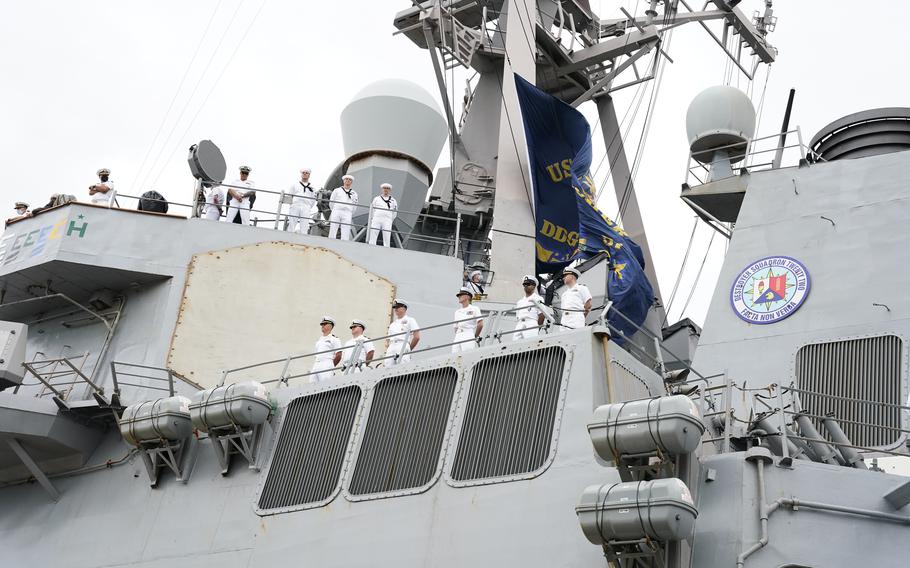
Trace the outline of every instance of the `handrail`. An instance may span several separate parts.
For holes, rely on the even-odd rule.
[[[770,397],[764,397],[757,393],[753,394],[752,400],[760,402],[769,410],[760,412],[753,408],[751,412],[758,413],[747,421],[734,416],[731,398],[725,394],[721,411],[703,414],[703,418],[723,415],[728,417],[722,436],[704,439],[704,442],[725,442],[724,447],[720,448],[721,453],[729,451],[729,446],[725,443],[730,437],[731,420],[748,423],[752,429],[760,418],[766,420],[774,416],[779,416],[778,432],[766,432],[764,436],[781,437],[782,458],[790,457],[789,440],[793,439],[808,443],[824,444],[838,449],[838,456],[843,448],[866,452],[908,457],[907,450],[887,449],[895,445],[893,443],[885,447],[862,446],[847,439],[837,440],[826,438],[820,439],[806,435],[802,432],[796,433],[789,431],[787,416],[802,416],[823,421],[831,417],[839,424],[846,424],[889,431],[898,433],[897,447],[905,445],[910,430],[902,427],[868,423],[830,415],[824,416],[808,412],[802,408],[801,400],[794,393],[804,394],[829,399],[910,412],[910,406],[846,397],[797,388],[792,385],[779,385],[775,383],[759,388],[748,388],[738,385],[728,378],[725,384],[708,387],[715,389],[721,388],[746,392],[765,390],[769,391]],[[790,394],[790,400],[785,403],[783,396],[786,392]],[[771,406],[764,399],[772,401],[777,405]]]
[[[461,226],[463,221],[460,213],[450,217],[424,212],[415,212],[398,210],[398,214],[416,215],[418,220],[423,219],[436,219],[456,223],[455,229],[450,237],[410,234],[407,238],[420,242],[424,242],[442,245],[453,244],[453,253],[456,257],[461,250],[461,243],[487,244],[487,239],[475,239],[464,237]],[[285,231],[286,229],[278,228],[278,224],[297,217],[283,210],[283,203],[279,201],[278,210],[271,210],[251,208],[234,207],[227,203],[221,204],[222,211],[219,215],[218,221],[223,222],[229,209],[244,209],[251,213],[260,213],[269,217],[252,219],[255,227],[262,223],[272,223],[276,225],[274,230]],[[355,240],[359,240],[360,231],[369,232],[371,223],[364,224],[351,222],[330,221],[321,215],[324,211],[312,211],[311,221],[316,224],[325,224],[331,222],[343,227],[349,227],[356,233]],[[192,210],[204,204],[197,204],[185,203],[163,199],[151,199],[122,193],[117,196],[135,200],[146,199],[155,202],[164,203]],[[329,200],[320,200],[316,198],[317,203],[340,203],[368,210],[357,214],[371,214],[372,206],[363,204],[353,204]],[[263,189],[255,189],[255,191],[274,195],[276,192]],[[111,207],[117,209],[129,209],[126,207]],[[362,239],[366,242],[366,233]],[[226,185],[223,187],[239,187]]]
[[[320,371],[284,376],[290,362],[331,353],[345,352],[356,347],[356,343],[353,345],[343,346],[337,349],[330,349],[319,351],[302,353],[243,366],[224,370],[219,384],[223,385],[231,374],[257,368],[282,363],[286,365],[279,379],[260,381],[264,383],[280,381],[285,384],[291,379],[307,376],[317,373],[344,370],[343,365]],[[407,351],[375,358],[371,361],[375,363],[391,359],[398,360],[404,355],[412,355],[479,340],[483,345],[495,340],[500,341],[502,337],[521,330],[509,331],[501,331],[494,326],[485,324],[483,330],[483,334],[473,339],[454,341]],[[513,313],[526,308],[513,307],[503,310],[490,310],[478,316],[447,321],[419,328],[421,332],[455,325],[461,323],[479,320],[487,320],[493,322],[498,315]],[[395,338],[408,337],[410,330],[368,339],[372,341],[389,341]],[[542,326],[530,327],[525,329],[548,329],[550,324],[546,323]],[[342,362],[346,359],[342,354]]]
[[[57,387],[76,384],[81,381],[89,385],[94,392],[99,395],[104,395],[104,388],[98,385],[88,377],[67,358],[50,359],[38,361],[26,362],[22,363],[23,367],[34,376],[59,399],[62,401],[67,398],[72,389],[66,392],[60,391]],[[48,373],[42,373],[36,366],[36,364],[63,364],[69,368],[69,371],[52,371]],[[58,382],[54,382],[55,377],[71,375],[75,378],[71,381],[62,383]],[[56,365],[52,368],[56,369]]]
[[[489,310],[479,316],[448,321],[419,328],[424,331],[446,327],[469,321],[486,320],[482,334],[474,338],[427,346],[401,353],[389,354],[373,359],[373,364],[389,360],[397,361],[404,355],[418,354],[466,343],[477,342],[481,345],[488,345],[494,342],[501,342],[503,338],[516,333],[536,329],[547,333],[559,324],[554,323],[545,318],[544,324],[521,329],[501,330],[504,317],[526,308],[513,307],[501,310]],[[333,349],[289,355],[285,357],[264,361],[224,370],[219,385],[225,384],[230,375],[245,371],[284,363],[283,369],[277,378],[263,380],[259,382],[268,383],[279,382],[286,385],[290,380],[325,372],[346,371],[349,366],[343,363],[329,369],[286,375],[291,362],[326,354],[342,352],[342,362],[349,360],[343,353],[358,347],[358,342],[353,345]],[[388,343],[391,339],[404,336],[406,342],[411,332],[406,331],[369,339],[374,342],[384,340]],[[674,361],[683,365],[702,380],[708,380],[703,376],[677,357],[672,351],[661,346]],[[613,307],[612,309],[638,328],[648,333],[648,331],[636,325],[617,309]],[[619,332],[615,327],[610,326],[614,331]],[[640,348],[630,342],[635,348]]]
[[[737,142],[694,152],[690,151],[687,166],[685,181],[688,185],[691,176],[701,184],[707,183],[696,172],[710,173],[710,166],[725,160],[713,160],[709,162],[701,162],[696,158],[701,155],[712,154],[718,150],[741,148],[745,145],[745,151],[743,155],[743,165],[734,170],[734,175],[738,175],[739,171],[762,171],[773,168],[774,161],[755,163],[750,161],[754,156],[795,148],[799,148],[801,160],[810,157],[816,161],[825,161],[821,156],[803,143],[800,128],[796,127],[787,131],[750,139],[748,142]],[[777,143],[780,139],[789,134],[796,134],[797,142],[792,144],[779,147]],[[756,142],[769,141],[775,141],[774,147],[766,149],[756,149]]]
[[[178,379],[198,390],[203,390],[202,386],[179,373],[167,367],[159,367],[119,361],[111,361],[110,366],[114,391],[119,397],[121,394],[121,386],[128,386],[168,392],[170,396],[174,396],[176,392],[174,385],[174,377]],[[131,368],[136,368],[154,371],[161,371],[165,373],[166,377],[155,376],[150,374],[141,374],[126,372],[117,368],[118,365]],[[133,377],[158,382],[167,382],[166,387],[149,384],[141,384],[125,382],[119,379],[122,377]]]

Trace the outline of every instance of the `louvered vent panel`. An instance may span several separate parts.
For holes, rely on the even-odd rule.
[[[437,369],[388,378],[376,384],[364,435],[349,488],[351,495],[364,495],[393,492],[422,487],[431,481],[438,467],[447,420],[451,410],[458,372],[450,366]]]
[[[796,357],[796,373],[798,388],[813,392],[800,394],[801,408],[808,413],[822,416],[831,411],[853,444],[868,447],[891,446],[900,439],[900,432],[885,428],[899,428],[901,423],[900,409],[886,408],[863,402],[877,402],[902,405],[901,379],[902,341],[898,336],[888,336],[806,345],[799,350]],[[843,397],[849,400],[830,399],[823,395]]]
[[[653,396],[645,382],[633,372],[625,367],[617,361],[611,360],[611,367],[613,382],[613,389],[616,400],[610,402],[622,402],[647,398]]]
[[[330,497],[340,483],[340,476],[357,409],[361,396],[360,387],[350,386],[293,399],[288,406],[271,464],[259,500],[259,510],[265,510],[300,506],[311,503],[318,503]]]
[[[451,475],[453,480],[464,481],[524,474],[535,471],[544,464],[550,452],[555,418],[567,352],[557,346],[484,360],[473,367],[469,393],[462,428]]]

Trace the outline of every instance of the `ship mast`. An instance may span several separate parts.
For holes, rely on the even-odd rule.
[[[513,80],[515,72],[548,93],[576,107],[593,100],[597,106],[623,227],[641,247],[647,263],[646,272],[660,301],[658,283],[624,145],[611,93],[655,79],[661,61],[672,61],[663,47],[670,31],[684,24],[697,23],[714,39],[741,72],[751,81],[760,63],[773,63],[777,51],[765,41],[772,3],[767,0],[765,12],[749,18],[737,7],[738,0],[712,0],[696,11],[684,0],[650,0],[642,17],[624,11],[623,19],[600,20],[591,10],[587,0],[427,0],[394,16],[397,31],[430,52],[449,122],[452,151],[450,167],[438,169],[427,206],[437,214],[460,215],[463,239],[467,233],[492,242],[491,250],[464,244],[459,254],[468,266],[489,256],[493,283],[487,290],[492,301],[511,302],[523,274],[533,273],[535,256],[533,199],[524,133]],[[478,77],[465,98],[464,118],[456,125],[445,71],[457,66],[475,69]],[[653,64],[642,67],[648,55]],[[733,50],[726,48],[739,42],[740,48]]]

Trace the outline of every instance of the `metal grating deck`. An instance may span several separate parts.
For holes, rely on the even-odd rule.
[[[351,495],[383,494],[420,488],[431,482],[439,468],[441,452],[458,376],[457,370],[451,366],[387,378],[379,382],[375,388],[362,441],[348,490]]]
[[[566,358],[566,351],[558,346],[482,360],[473,367],[465,413],[451,474],[454,481],[466,481],[531,473],[543,466],[550,454],[555,419]]]
[[[269,470],[258,501],[258,506],[261,511],[303,506],[309,504],[317,505],[330,498],[340,485],[340,478],[346,452],[351,436],[355,417],[361,397],[361,389],[355,385],[318,393],[293,399],[288,405]]]

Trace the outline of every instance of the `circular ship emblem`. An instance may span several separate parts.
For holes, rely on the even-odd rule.
[[[793,314],[806,299],[810,286],[809,274],[805,266],[795,259],[784,256],[770,256],[754,262],[741,271],[734,281],[731,291],[731,304],[738,317],[750,323],[761,324],[770,324],[780,321]]]

